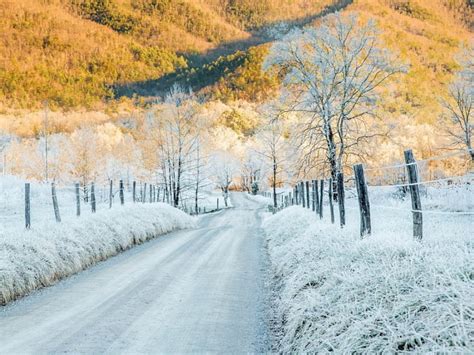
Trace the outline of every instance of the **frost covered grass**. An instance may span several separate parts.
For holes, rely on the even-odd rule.
[[[295,206],[269,217],[264,224],[275,283],[276,299],[275,303],[278,328],[277,350],[284,352],[388,353],[408,351],[424,352],[474,352],[474,244],[472,216],[425,216],[425,235],[422,243],[412,241],[411,212],[391,211],[372,208],[373,235],[362,240],[359,237],[359,215],[353,199],[348,199],[348,225],[342,230],[325,219],[319,220],[313,212]],[[387,205],[389,199],[381,194],[372,194],[371,202]],[[435,198],[426,197],[432,209],[439,204]],[[469,207],[462,200],[454,209]],[[446,202],[446,194],[438,194],[439,198]]]
[[[62,223],[46,222],[33,225],[31,230],[19,228],[0,231],[0,304],[5,304],[36,289],[54,284],[58,280],[78,272],[94,264],[117,254],[133,246],[174,230],[194,227],[194,219],[181,211],[161,203],[154,204],[141,204],[118,206],[74,219],[69,219]]]

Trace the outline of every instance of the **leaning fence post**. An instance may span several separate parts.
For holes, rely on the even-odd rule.
[[[324,187],[324,180],[320,180],[320,192],[319,209],[319,214],[321,220],[323,217],[323,205]],[[316,183],[317,185],[317,180]]]
[[[358,164],[353,167],[354,170],[355,180],[358,196],[359,205],[360,213],[360,233],[361,237],[371,234],[371,229],[370,206],[367,185],[365,179],[363,166],[362,164]]]
[[[26,229],[30,229],[31,225],[31,211],[30,192],[30,183],[25,183],[25,225]]]
[[[413,222],[413,234],[415,239],[421,240],[423,236],[423,222],[421,201],[419,189],[419,180],[417,164],[414,157],[412,150],[406,150],[404,153],[408,176],[412,206]]]
[[[333,182],[332,178],[329,178],[328,187],[328,195],[330,211],[331,219],[331,223],[334,224],[335,222],[334,210],[333,201]]]
[[[54,211],[56,222],[61,222],[61,219],[58,204],[56,191],[56,187],[54,181],[52,184],[51,182],[52,199]]]
[[[111,178],[109,181],[109,208],[112,208],[113,200],[113,181]]]
[[[339,208],[340,223],[341,229],[345,224],[345,215],[344,194],[344,177],[342,172],[338,172],[336,176],[337,180],[337,196]]]
[[[80,204],[80,184],[78,183],[75,184],[76,203],[76,216],[78,216],[79,217],[81,213]]]
[[[95,213],[96,211],[96,205],[95,188],[95,184],[93,181],[91,184],[90,198],[91,196],[91,207],[92,213]]]

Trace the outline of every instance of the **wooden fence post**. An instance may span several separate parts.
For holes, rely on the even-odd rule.
[[[30,191],[30,183],[25,183],[25,225],[26,229],[30,229],[31,227],[31,210]]]
[[[324,187],[324,179],[320,180],[320,192],[319,209],[319,214],[321,220],[323,217],[323,205]],[[317,180],[316,183],[317,185]]]
[[[319,214],[320,206],[319,207],[320,196],[319,198],[320,194],[319,191],[318,184],[317,180],[314,180],[315,194],[315,210],[316,214]]]
[[[316,210],[316,205],[315,188],[315,180],[312,180],[311,189],[312,187],[312,211],[315,212]]]
[[[219,198],[217,198],[217,210],[219,210]]]
[[[305,194],[305,184],[303,180],[300,184],[301,189],[301,193],[302,207],[304,208],[306,207]]]
[[[362,164],[358,164],[353,167],[354,170],[355,180],[358,196],[359,205],[360,213],[360,233],[361,237],[371,234],[371,229],[370,206],[367,185],[365,179],[363,166]]]
[[[95,188],[95,184],[93,181],[91,184],[90,198],[91,196],[91,207],[92,213],[95,213],[96,211],[96,205]]]
[[[422,240],[423,236],[423,225],[422,208],[420,195],[419,188],[419,181],[418,168],[412,150],[406,150],[404,153],[408,176],[408,180],[410,189],[411,201],[412,205],[413,223],[413,234],[414,238],[418,240]]]
[[[295,205],[299,205],[299,197],[298,184],[296,184],[294,188],[294,203]]]
[[[133,181],[132,185],[132,189],[133,201],[135,204],[136,200],[136,181]]]
[[[149,203],[152,203],[153,201],[153,186],[151,183],[149,186]]]
[[[329,178],[328,187],[328,194],[330,211],[331,219],[331,223],[334,224],[335,222],[334,210],[333,201],[333,182],[332,178]]]
[[[84,198],[84,202],[87,203],[89,202],[89,198],[88,194],[89,194],[87,187],[87,183],[85,181],[84,183],[83,190]]]
[[[338,172],[336,178],[337,176],[337,197],[339,209],[340,224],[341,228],[345,225],[345,206],[344,201],[345,203],[344,192],[344,176],[342,172]]]
[[[144,183],[143,192],[142,202],[144,203],[146,202],[147,188],[147,183]]]
[[[125,202],[124,197],[124,183],[122,179],[121,179],[119,183],[119,192],[121,205],[124,205]]]
[[[109,181],[109,208],[112,208],[113,200],[113,181],[111,178]]]
[[[306,187],[305,185],[306,193],[306,203],[307,201],[306,206],[308,209],[311,208],[310,205],[310,196],[309,181],[306,181]]]
[[[76,216],[78,216],[79,217],[81,213],[80,200],[80,185],[81,184],[77,183],[75,185],[76,204]]]
[[[61,222],[61,220],[58,203],[56,191],[56,187],[54,182],[51,183],[52,199],[53,205],[56,222]]]

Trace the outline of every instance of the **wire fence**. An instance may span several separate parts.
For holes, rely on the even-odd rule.
[[[13,229],[22,226],[28,229],[41,223],[55,221],[59,223],[93,214],[99,211],[111,209],[117,206],[159,203],[174,205],[172,196],[168,189],[162,184],[139,181],[131,181],[127,184],[124,180],[115,181],[111,180],[101,183],[61,185],[23,181],[17,178],[9,177],[0,180],[0,225],[2,229]],[[210,192],[196,194],[189,189],[182,189],[178,208],[189,214],[199,214],[213,212],[225,207],[223,198]],[[201,184],[202,189],[208,188],[210,184]]]
[[[406,150],[405,155],[405,163],[386,166],[364,168],[363,164],[358,164],[353,167],[353,174],[344,175],[340,172],[335,180],[327,179],[300,181],[290,191],[278,196],[278,204],[276,208],[272,207],[273,212],[292,205],[298,205],[311,209],[322,218],[323,214],[323,205],[328,207],[332,223],[336,223],[336,212],[342,228],[346,225],[346,209],[350,214],[357,210],[360,217],[360,233],[362,237],[371,234],[374,215],[383,220],[384,224],[387,220],[383,215],[395,213],[397,218],[408,219],[412,216],[413,236],[418,240],[423,239],[423,217],[429,217],[432,223],[434,218],[440,221],[445,218],[460,218],[469,224],[473,222],[474,208],[474,175],[472,171],[472,159],[469,151],[452,153],[416,161],[411,150]],[[438,172],[439,177],[435,178],[430,163],[442,161],[447,159],[453,159],[452,164],[453,170],[457,171],[459,175],[443,176]],[[397,171],[393,174],[385,174],[382,179],[380,171]]]

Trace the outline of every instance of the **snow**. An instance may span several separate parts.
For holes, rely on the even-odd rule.
[[[228,201],[228,206],[226,207],[224,202],[224,198],[222,192],[217,190],[203,190],[199,195],[198,202],[198,206],[203,214],[204,210],[208,213],[217,209],[217,200],[219,200],[219,210],[233,207],[230,198]],[[193,194],[186,192],[183,195],[183,199],[184,203],[188,209],[194,210],[194,206],[195,202]]]
[[[196,218],[198,225],[196,229],[176,231],[133,248],[47,288],[0,308],[0,353],[190,353],[263,353],[267,346],[265,271],[267,269],[263,235],[260,229],[262,207],[242,194],[231,194],[235,207],[216,214],[207,214]]]
[[[397,207],[393,210],[372,206],[373,235],[361,240],[359,236],[359,216],[355,194],[348,192],[347,226],[342,230],[328,220],[328,209],[325,205],[325,217],[322,221],[311,211],[298,206],[291,207],[266,219],[264,224],[274,281],[277,345],[275,350],[281,352],[393,353],[398,351],[435,352],[474,352],[474,283],[472,263],[474,256],[473,216],[424,214],[424,238],[421,244],[413,240],[409,198],[401,200],[394,197],[393,190],[370,188],[371,205]],[[430,188],[423,197],[424,208],[442,211],[472,210],[473,193],[472,186],[461,187]]]
[[[195,223],[194,219],[183,212],[162,203],[146,204],[130,204],[116,206],[111,209],[103,209],[94,214],[90,213],[78,218],[68,218],[59,223],[46,219],[34,221],[31,230],[26,230],[22,224],[15,228],[3,229],[0,233],[0,304],[4,304],[29,293],[38,288],[51,285],[63,278],[78,272],[96,263],[119,253],[133,246],[174,230],[193,227]]]
[[[267,206],[269,205],[273,205],[273,202],[271,198],[260,195],[256,195],[248,194],[248,198],[256,202],[258,202]]]

